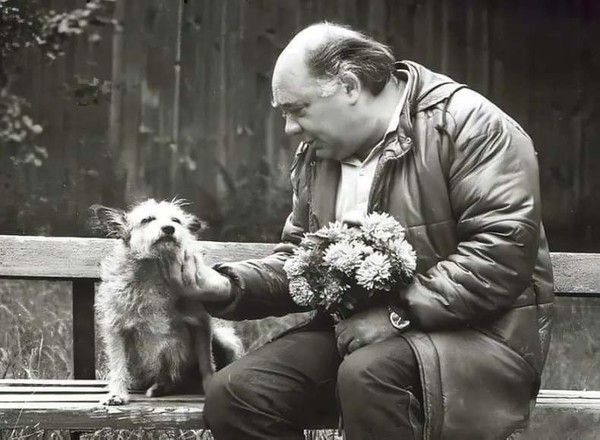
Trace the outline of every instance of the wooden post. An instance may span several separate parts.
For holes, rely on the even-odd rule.
[[[75,379],[95,379],[95,334],[94,301],[95,289],[94,280],[86,278],[84,279],[77,279],[73,281],[72,301],[73,319],[73,370]]]

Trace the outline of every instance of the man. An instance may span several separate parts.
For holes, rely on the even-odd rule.
[[[347,439],[415,439],[476,440],[503,439],[525,424],[536,395],[548,345],[553,283],[547,242],[542,228],[537,163],[531,139],[512,119],[479,94],[413,62],[395,63],[389,48],[349,28],[323,23],[308,27],[295,36],[277,60],[273,75],[273,103],[284,112],[286,133],[302,138],[291,172],[294,205],[274,254],[264,259],[219,265],[213,270],[187,260],[183,266],[183,280],[189,294],[206,301],[214,314],[227,319],[251,319],[299,311],[289,297],[283,263],[305,232],[314,231],[337,219],[357,223],[366,212],[387,211],[403,224],[418,257],[417,277],[409,287],[399,289],[389,307],[376,306],[355,314],[336,325],[319,313],[309,322],[271,342],[216,374],[207,391],[205,417],[216,439],[302,439],[302,428],[321,423],[332,409],[338,409]]]

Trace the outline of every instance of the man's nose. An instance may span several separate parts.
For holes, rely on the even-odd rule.
[[[285,130],[286,135],[290,136],[299,134],[302,130],[302,128],[299,123],[292,118],[288,116],[286,117]]]
[[[162,226],[161,230],[162,228],[163,233],[170,236],[174,234],[175,230],[175,228],[174,227],[170,225],[165,225],[167,226]]]

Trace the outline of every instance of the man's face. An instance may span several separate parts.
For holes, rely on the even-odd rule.
[[[341,84],[322,84],[312,76],[302,61],[284,62],[283,66],[278,63],[274,72],[273,81],[273,105],[281,110],[285,120],[285,133],[290,136],[297,136],[302,140],[313,145],[317,156],[323,158],[340,160],[348,157],[355,153],[356,143],[353,134],[357,127],[353,123],[349,113],[352,109],[345,95]]]

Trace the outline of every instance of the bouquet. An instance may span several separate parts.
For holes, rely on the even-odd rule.
[[[298,247],[284,265],[284,269],[289,279],[289,288],[291,296],[297,304],[319,309],[328,313],[337,321],[345,318],[356,309],[365,307],[380,299],[384,299],[395,287],[409,284],[413,278],[416,267],[416,253],[405,237],[405,230],[393,217],[385,213],[372,213],[367,215],[362,226],[353,227],[341,222],[334,222],[314,233],[306,234]]]

